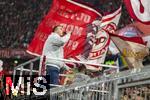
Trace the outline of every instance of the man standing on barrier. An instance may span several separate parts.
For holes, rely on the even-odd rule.
[[[49,78],[50,76],[50,84],[55,84],[55,85],[59,84],[59,72],[61,67],[63,67],[64,63],[64,62],[51,59],[48,58],[62,59],[64,58],[63,55],[63,47],[65,43],[69,40],[71,34],[69,32],[67,35],[65,31],[64,33],[63,26],[59,25],[57,27],[56,25],[53,29],[53,32],[49,35],[44,45],[43,51],[42,54],[44,56],[46,56],[46,64],[45,62],[46,68],[46,76],[47,74]]]

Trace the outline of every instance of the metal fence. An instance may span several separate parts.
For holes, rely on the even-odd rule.
[[[126,88],[131,88],[137,86],[148,85],[149,87],[150,81],[150,66],[145,66],[147,67],[135,69],[119,72],[111,74],[107,74],[107,70],[106,72],[105,70],[103,75],[96,78],[92,78],[89,80],[82,81],[77,83],[74,83],[69,85],[52,88],[47,92],[45,96],[37,96],[33,95],[31,97],[30,95],[30,99],[34,98],[38,99],[44,97],[42,98],[46,98],[49,100],[121,100],[122,96],[122,94]],[[24,71],[26,71],[30,73],[28,74],[32,77],[33,73],[37,73],[41,70],[34,70],[34,62],[38,60],[39,60],[39,58],[35,58],[35,59],[29,61],[16,67],[14,70],[14,74],[13,79],[15,82],[15,77],[17,73],[17,71],[19,71],[18,73],[21,77],[22,76]],[[25,97],[21,96],[23,97],[18,97],[18,99],[22,100],[29,97],[26,96]],[[144,100],[148,100],[147,97],[148,93],[147,93]],[[24,67],[28,65],[28,69]],[[21,79],[19,80],[21,81]],[[21,82],[19,83],[21,84]]]
[[[121,100],[122,91],[127,88],[134,86],[141,86],[146,84],[149,85],[150,83],[150,66],[147,66],[147,67],[136,69],[125,71],[113,74],[101,76],[102,77],[95,78],[88,81],[83,82],[64,87],[58,87],[50,90],[50,100],[87,100]],[[143,99],[146,100],[148,100],[147,97]]]

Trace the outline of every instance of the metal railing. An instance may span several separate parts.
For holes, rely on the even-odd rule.
[[[121,97],[120,97],[122,89],[129,87],[141,85],[150,83],[150,66],[147,66],[147,67],[135,69],[119,72],[112,74],[105,74],[108,72],[106,71],[105,70],[103,75],[96,78],[92,78],[89,80],[82,81],[77,83],[75,83],[68,85],[54,88],[50,89],[45,96],[51,100],[120,100]],[[34,73],[39,73],[40,71],[40,67],[38,70],[34,70],[34,62],[38,61],[39,59],[39,57],[36,58],[31,60],[30,60],[16,67],[15,66],[13,77],[13,83],[15,80],[15,76],[17,71],[19,71],[19,75],[21,76],[23,75],[23,71],[25,71],[29,72],[29,75],[32,76],[34,71]],[[70,62],[70,60],[59,59],[58,60],[63,61]],[[111,66],[111,69],[112,68],[116,68],[115,66]],[[76,63],[85,63],[83,62],[74,62]],[[104,67],[110,67],[110,66],[104,65]],[[28,69],[24,67],[28,65]],[[75,61],[71,61],[73,62]],[[21,81],[21,79],[19,80]],[[21,84],[21,82],[19,83]],[[41,95],[40,97],[42,97]]]
[[[135,86],[137,86],[146,84],[150,84],[150,66],[147,67],[136,69],[125,71],[113,74],[101,76],[102,77],[95,78],[88,81],[83,82],[74,84],[69,85],[71,86],[58,87],[50,90],[50,100],[53,100],[54,98],[58,100],[94,100],[119,100],[122,98],[120,97],[121,89],[128,87]],[[132,81],[128,81],[131,83],[126,82],[122,82],[122,80],[126,80],[128,79],[132,79]],[[117,81],[117,85],[116,83]],[[84,99],[85,98],[87,99]]]
[[[15,77],[17,74],[21,77],[22,77],[24,71],[31,73],[28,75],[32,76],[33,72],[35,73],[39,73],[39,71],[40,69],[37,70],[37,69],[35,71],[34,66],[34,62],[38,61],[39,59],[40,61],[40,57],[36,57],[36,58],[30,60],[26,62],[15,67],[13,73],[13,82],[15,82]],[[35,67],[38,68],[40,66],[38,65]],[[26,67],[28,68],[25,68]],[[18,73],[17,72],[18,70]],[[20,81],[21,81],[21,80],[20,79]]]

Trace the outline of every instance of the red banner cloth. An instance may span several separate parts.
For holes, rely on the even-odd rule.
[[[39,25],[35,33],[34,37],[29,46],[27,50],[28,53],[36,55],[41,55],[44,43],[48,36],[52,31],[53,27],[57,25],[63,25],[66,32],[72,32],[72,34],[69,41],[66,44],[64,48],[64,57],[67,58],[73,57],[83,52],[86,43],[87,33],[87,27],[95,20],[100,17],[102,15],[95,10],[91,8],[73,1],[71,0],[54,0],[50,10]]]

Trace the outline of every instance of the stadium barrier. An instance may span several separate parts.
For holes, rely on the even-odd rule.
[[[120,72],[116,71],[118,73],[108,74],[107,75],[107,71],[111,70],[112,68],[109,69],[104,71],[103,75],[95,78],[91,78],[90,80],[86,80],[68,85],[62,86],[56,86],[55,88],[51,88],[45,95],[46,96],[39,96],[39,98],[46,98],[49,100],[121,100],[122,96],[123,93],[126,88],[130,88],[134,87],[148,85],[149,87],[150,81],[150,66],[146,66],[146,67],[136,69],[128,70]],[[29,71],[31,76],[33,72],[40,72],[37,70],[33,70],[33,62],[39,60],[39,58],[35,58],[35,59],[29,61],[16,67],[14,70],[14,75],[13,80],[15,80],[16,71],[19,70],[20,70],[20,75],[22,76],[23,71]],[[31,69],[26,69],[23,67],[27,65],[31,66],[29,68]],[[32,95],[34,96],[30,96],[30,100],[32,98],[38,98],[38,96]],[[144,100],[148,100],[147,97],[148,94],[144,94],[146,95]],[[21,97],[17,97],[19,98],[23,99],[23,95],[22,98]],[[62,61],[64,59],[58,59]],[[81,62],[79,63],[83,63],[85,62]],[[78,63],[80,62],[75,62]],[[21,85],[21,82],[20,83]]]

